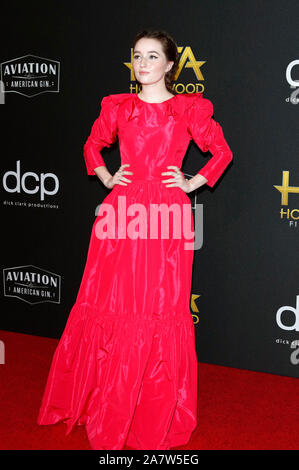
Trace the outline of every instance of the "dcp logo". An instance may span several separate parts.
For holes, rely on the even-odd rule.
[[[20,159],[15,163],[17,163],[17,167],[16,171],[11,170],[4,173],[3,178],[3,186],[6,191],[12,193],[16,192],[20,193],[22,189],[26,194],[34,194],[40,192],[40,200],[44,202],[45,195],[53,195],[57,193],[59,189],[59,181],[57,177],[54,173],[42,173],[39,175],[33,172],[26,172],[21,176],[20,163]],[[10,186],[7,181],[10,176],[13,182]],[[30,190],[27,183],[29,179],[31,188]],[[45,187],[50,185],[54,187],[51,189]],[[32,179],[36,184],[32,184]]]
[[[296,306],[295,308],[291,306],[283,306],[278,309],[276,316],[276,320],[279,327],[285,330],[294,330],[299,331],[299,295],[297,295],[296,298]],[[282,319],[282,313],[286,311],[290,311],[294,313],[294,321],[293,325],[288,326],[288,325],[283,324]]]

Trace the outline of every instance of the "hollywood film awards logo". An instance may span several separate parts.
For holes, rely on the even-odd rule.
[[[4,297],[16,297],[30,304],[35,304],[45,302],[60,303],[61,279],[59,275],[32,265],[28,265],[24,266],[20,266],[7,268],[3,269],[4,291]]]
[[[14,92],[28,97],[32,97],[45,92],[59,92],[60,65],[59,61],[33,55],[26,55],[21,57],[1,63],[1,95]]]
[[[297,228],[298,224],[299,214],[299,208],[284,207],[289,205],[289,195],[292,194],[298,197],[299,193],[299,186],[293,186],[289,185],[289,171],[285,170],[282,173],[282,181],[281,185],[273,185],[275,189],[281,193],[281,200],[280,219],[287,221],[290,227]]]

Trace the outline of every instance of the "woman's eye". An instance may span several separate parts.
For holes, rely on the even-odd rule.
[[[133,58],[136,59],[140,57],[139,55],[134,55]],[[151,55],[150,54],[150,58],[154,57],[152,58],[159,58],[157,56]]]

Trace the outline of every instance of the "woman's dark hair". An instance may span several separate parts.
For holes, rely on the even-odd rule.
[[[133,50],[138,40],[142,38],[151,38],[159,40],[162,46],[162,49],[165,54],[168,61],[174,61],[172,68],[165,74],[165,84],[168,91],[173,94],[174,77],[175,77],[178,67],[178,54],[177,45],[173,38],[166,32],[162,30],[143,30],[137,34],[133,42]],[[138,84],[142,89],[142,84],[136,79]]]

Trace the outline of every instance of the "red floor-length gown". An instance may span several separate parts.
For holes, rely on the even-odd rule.
[[[79,291],[53,358],[38,418],[38,424],[47,425],[62,421],[67,423],[67,435],[76,424],[85,426],[92,449],[113,450],[123,448],[125,444],[136,449],[170,449],[187,443],[197,423],[197,361],[193,320],[190,311],[190,299],[193,253],[185,244],[191,242],[183,235],[183,215],[183,206],[186,210],[184,218],[194,230],[191,202],[186,193],[179,187],[167,187],[160,181],[172,178],[160,173],[168,171],[167,165],[174,165],[180,168],[189,143],[192,138],[202,151],[211,151],[212,156],[199,173],[207,178],[207,185],[212,187],[232,159],[232,153],[223,135],[222,128],[213,118],[213,104],[200,93],[176,95],[162,103],[149,103],[142,100],[136,94],[122,93],[105,96],[102,100],[100,115],[95,121],[84,147],[84,156],[88,175],[95,175],[94,168],[105,164],[100,153],[102,147],[109,147],[118,137],[122,164],[129,163],[133,175],[124,175],[133,182],[126,185],[115,185],[100,206],[115,209],[114,218],[108,210],[97,216],[93,225],[85,268]],[[149,237],[150,206],[163,204],[182,210],[176,213],[175,220],[169,217],[169,237]],[[146,237],[135,237],[131,234],[139,228],[131,225],[137,214],[134,210],[143,206],[142,228],[148,223]],[[101,237],[101,223],[108,214],[107,228],[115,227],[115,236]],[[179,229],[179,236],[173,236],[172,230]]]

